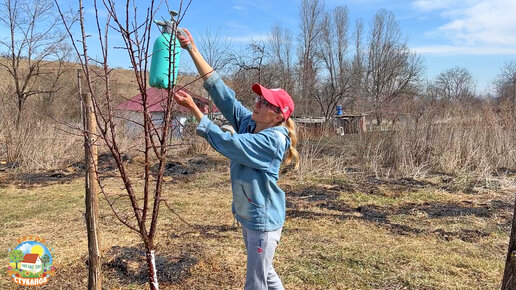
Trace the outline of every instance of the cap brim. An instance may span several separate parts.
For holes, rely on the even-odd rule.
[[[265,87],[257,83],[256,83],[252,85],[252,90],[257,94],[263,97],[270,103],[275,106],[280,107],[280,106],[274,97],[271,91]]]

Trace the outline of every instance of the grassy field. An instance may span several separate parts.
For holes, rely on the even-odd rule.
[[[280,184],[287,194],[287,219],[275,259],[275,267],[287,289],[496,289],[501,282],[515,194],[508,187],[490,185],[488,189],[480,184],[464,186],[451,176],[429,176],[424,179],[400,179],[382,180],[356,173],[339,176],[314,176],[300,178],[291,172],[282,176]],[[163,194],[184,222],[166,208],[162,206],[157,239],[157,258],[160,286],[165,289],[235,289],[243,287],[245,268],[245,250],[240,231],[235,225],[230,211],[231,197],[227,162],[221,157],[211,153],[196,159],[192,157],[174,161],[178,169],[167,176]],[[0,260],[4,261],[0,271],[6,273],[9,260],[7,249],[17,246],[16,239],[25,235],[37,235],[48,240],[47,246],[54,249],[53,257],[57,275],[50,279],[48,289],[84,289],[87,284],[87,243],[84,221],[84,181],[80,172],[68,171],[15,176],[7,172],[0,173]],[[144,251],[138,236],[123,226],[111,213],[105,201],[101,198],[100,224],[102,237],[104,286],[109,289],[147,289]],[[108,189],[120,192],[121,186],[114,170],[103,173]],[[16,288],[6,275],[2,275],[0,289]],[[200,158],[205,161],[198,167]],[[139,175],[133,174],[134,181]]]

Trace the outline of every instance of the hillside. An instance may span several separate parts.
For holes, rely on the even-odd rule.
[[[114,68],[110,75],[111,88],[115,104],[122,102],[126,99],[139,94],[138,87],[135,81],[134,71],[120,68]],[[77,91],[77,71],[80,67],[80,64],[67,62],[62,64],[61,69],[63,72],[59,79],[58,92],[52,101],[54,105],[61,106],[58,104],[66,104],[68,99],[76,97]],[[41,75],[45,75],[45,78],[40,78],[34,88],[46,87],[45,83],[59,70],[59,63],[53,62],[43,62],[41,68]],[[194,93],[198,94],[205,95],[204,89],[202,87],[202,80],[195,81],[197,77],[192,75],[179,75],[177,84],[182,85],[189,84],[188,89]],[[5,81],[0,82],[0,89],[3,93],[3,97],[7,99],[14,93],[13,79],[5,68],[0,68],[0,78]],[[34,106],[39,107],[44,96],[40,95],[31,96],[28,102]],[[20,67],[21,75],[25,76],[28,64],[26,60],[22,60]],[[102,82],[97,78],[93,78],[93,86],[99,89],[103,87]],[[10,61],[4,58],[0,58],[0,62],[5,64]],[[83,92],[87,91],[83,86]],[[82,77],[84,75],[81,70]]]

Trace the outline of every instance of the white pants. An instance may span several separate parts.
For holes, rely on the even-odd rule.
[[[251,290],[284,289],[281,281],[274,269],[272,263],[275,251],[281,236],[281,228],[275,231],[268,231],[270,232],[252,230],[242,225],[242,232],[247,253],[247,266],[245,290]]]

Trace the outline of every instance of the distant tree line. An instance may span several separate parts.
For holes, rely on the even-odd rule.
[[[252,41],[241,51],[231,51],[226,41],[218,37],[204,37],[201,42],[204,54],[218,57],[213,61],[219,69],[221,62],[238,95],[247,96],[252,82],[260,82],[267,86],[284,88],[294,95],[296,103],[296,116],[322,116],[329,120],[334,113],[336,104],[343,105],[345,111],[369,113],[378,124],[388,121],[395,122],[400,115],[412,113],[414,102],[429,101],[445,107],[449,104],[465,103],[490,99],[509,102],[514,112],[516,101],[514,84],[516,77],[516,67],[512,61],[506,64],[495,81],[496,91],[486,96],[477,93],[475,80],[469,71],[462,67],[453,67],[439,74],[435,80],[427,80],[424,75],[424,61],[421,56],[411,51],[397,21],[393,13],[380,9],[366,26],[361,18],[351,25],[348,10],[344,5],[328,10],[323,0],[302,0],[299,9],[299,31],[294,33],[277,22],[271,29],[267,40]],[[249,97],[248,106],[253,101]]]

